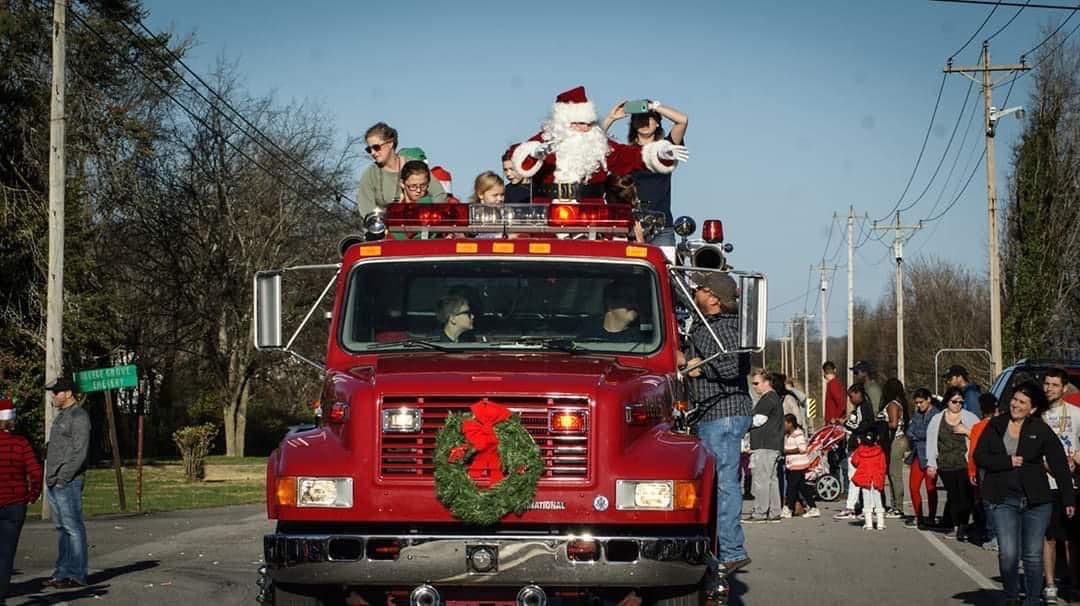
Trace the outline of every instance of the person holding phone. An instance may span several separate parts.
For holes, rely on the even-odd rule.
[[[675,145],[684,145],[688,119],[686,115],[676,109],[665,106],[656,100],[644,100],[628,101],[623,100],[614,106],[602,122],[605,133],[616,121],[630,116],[627,143],[638,147],[665,140]],[[642,171],[632,173],[638,188],[638,195],[648,210],[663,212],[667,226],[652,239],[653,243],[663,246],[674,246],[673,217],[671,209],[671,175],[662,173]],[[662,124],[663,117],[673,122],[670,132],[666,134]]]
[[[514,172],[533,181],[533,202],[574,202],[603,203],[604,185],[608,175],[625,175],[640,171],[671,173],[680,161],[687,161],[688,149],[664,139],[637,146],[623,144],[608,138],[597,122],[597,113],[584,88],[579,86],[559,94],[541,131],[515,147],[511,155]]]

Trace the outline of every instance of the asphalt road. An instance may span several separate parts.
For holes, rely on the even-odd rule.
[[[733,577],[731,604],[832,605],[999,604],[996,554],[937,534],[902,528],[901,520],[889,520],[885,531],[864,531],[860,525],[834,521],[829,516],[839,508],[834,504],[825,504],[822,519],[791,519],[781,523],[746,525],[746,535],[753,563]],[[12,604],[45,604],[86,603],[95,600],[116,604],[186,605],[254,604],[256,571],[261,553],[261,536],[271,528],[260,505],[148,515],[99,517],[87,521],[90,549],[91,583],[86,589],[65,591],[42,590],[40,582],[49,576],[55,554],[55,531],[47,522],[28,522],[19,541]]]

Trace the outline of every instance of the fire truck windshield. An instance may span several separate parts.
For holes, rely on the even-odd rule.
[[[402,259],[368,260],[355,266],[350,273],[338,336],[342,348],[355,353],[394,351],[422,347],[439,351],[542,348],[640,355],[656,352],[663,337],[656,273],[644,262],[561,259]]]

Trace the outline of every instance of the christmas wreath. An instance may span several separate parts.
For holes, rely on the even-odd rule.
[[[449,413],[445,424],[437,434],[434,462],[436,497],[460,520],[474,524],[491,525],[510,512],[522,514],[534,498],[543,467],[539,448],[518,417],[503,406],[484,400],[470,406],[471,414]]]

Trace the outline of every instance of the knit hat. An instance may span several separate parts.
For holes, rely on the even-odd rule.
[[[451,173],[441,166],[435,166],[430,170],[432,178],[438,180],[447,194],[451,193],[452,180]]]
[[[9,397],[0,394],[0,421],[13,420],[15,419],[15,412],[13,402]]]
[[[414,160],[418,160],[426,163],[427,159],[426,154],[422,148],[416,147],[411,147],[407,148],[403,148],[397,153],[407,161]]]
[[[557,97],[552,112],[553,117],[559,122],[568,123],[577,122],[592,123],[597,121],[597,115],[595,107],[592,102],[588,100],[584,87],[580,86],[561,93]]]

